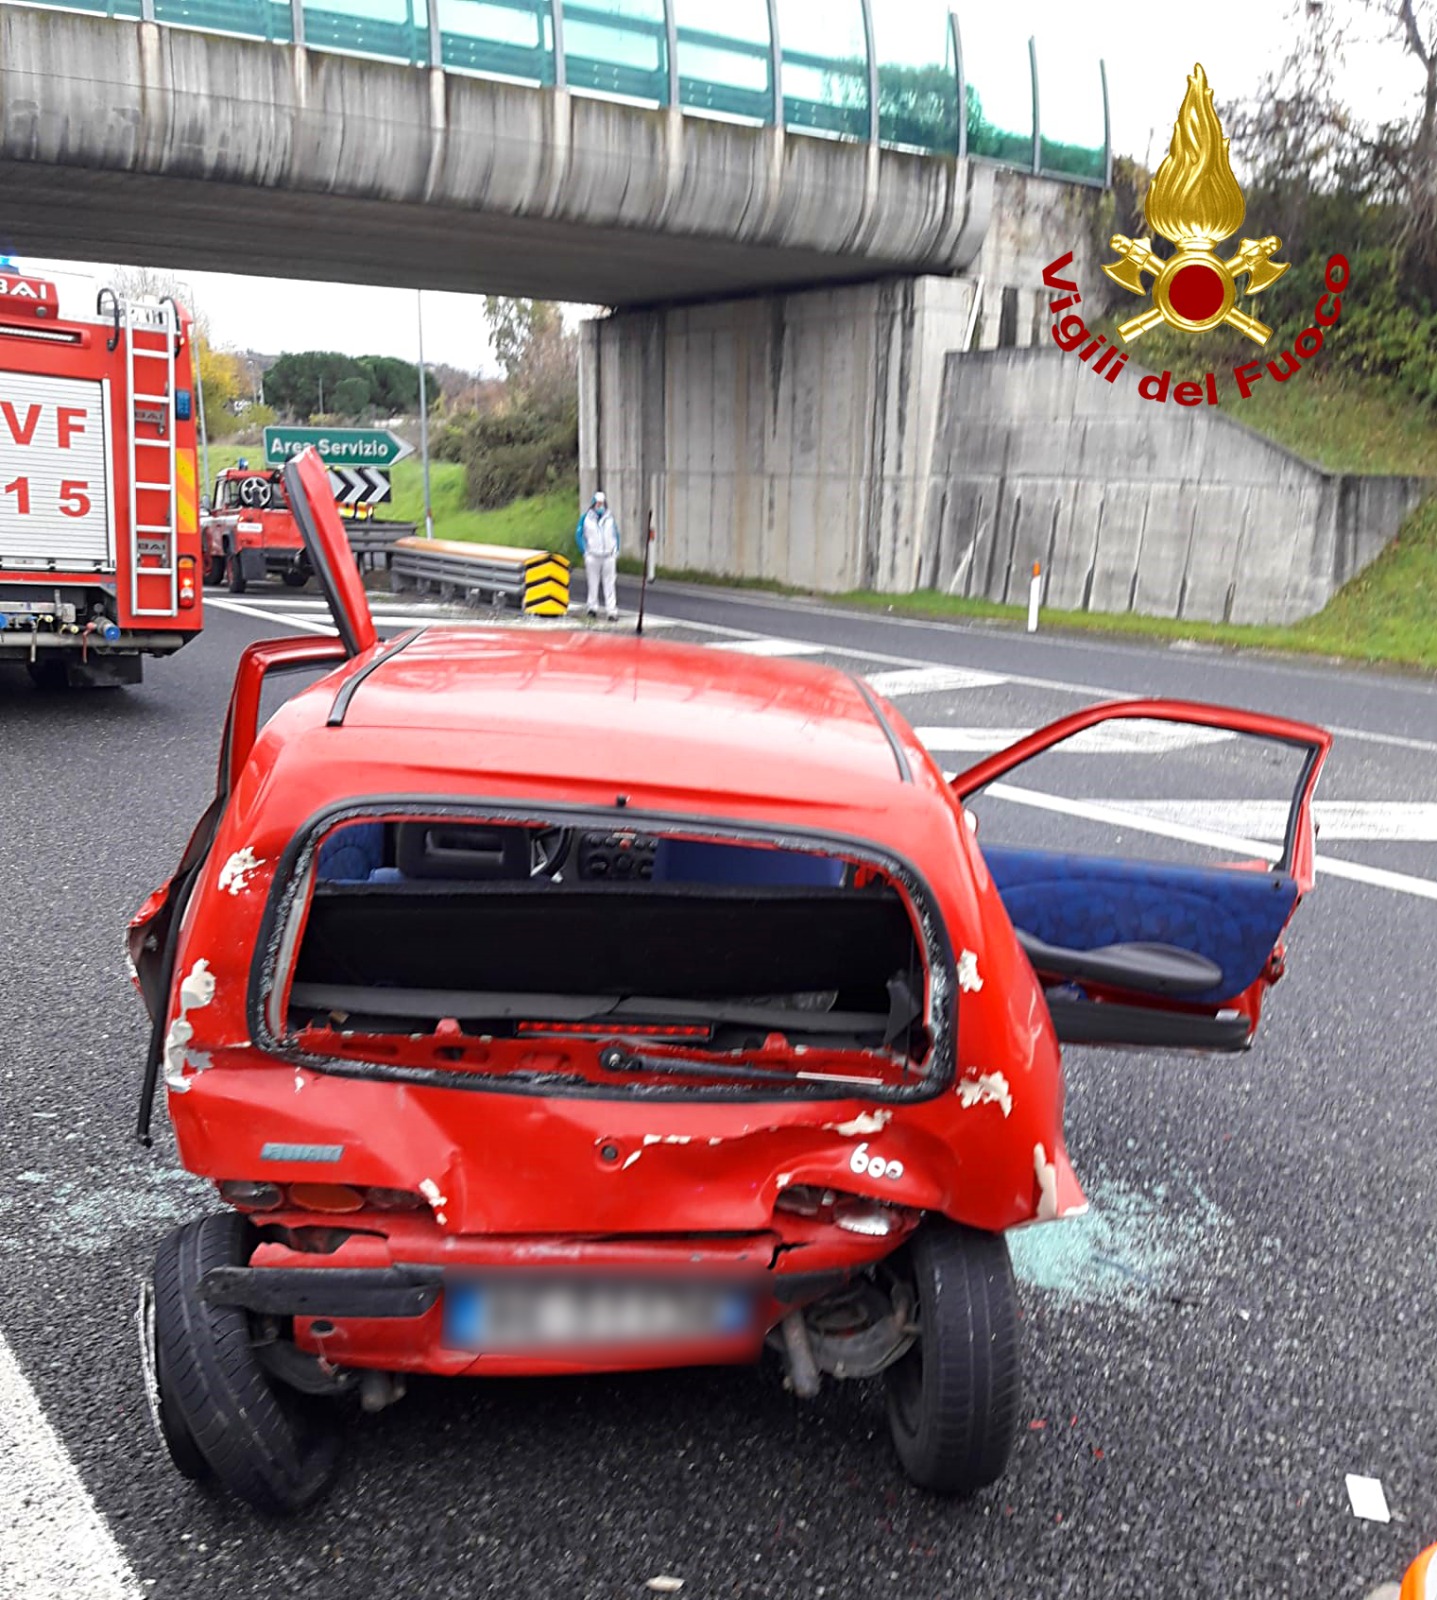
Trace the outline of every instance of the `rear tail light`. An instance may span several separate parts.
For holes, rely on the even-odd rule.
[[[298,1183],[289,1185],[289,1197],[292,1205],[299,1208],[321,1212],[342,1213],[357,1211],[363,1208],[364,1199],[359,1190],[347,1185],[334,1183]]]
[[[901,1230],[912,1223],[916,1214],[903,1207],[890,1206],[872,1199],[808,1185],[793,1185],[781,1191],[774,1201],[774,1210],[839,1227],[848,1232],[871,1237],[883,1237]]]
[[[183,555],[178,560],[178,602],[181,609],[193,609],[197,598],[196,575],[196,560],[193,556]]]
[[[261,1181],[227,1180],[219,1184],[220,1197],[230,1204],[244,1210],[264,1211],[277,1209],[282,1205],[284,1198],[283,1190],[276,1184]]]

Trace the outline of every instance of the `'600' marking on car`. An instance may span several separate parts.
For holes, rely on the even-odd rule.
[[[856,1146],[850,1157],[850,1169],[857,1174],[865,1174],[874,1178],[894,1180],[901,1178],[904,1172],[903,1162],[896,1160],[888,1160],[878,1155],[869,1156],[867,1143],[863,1142]]]

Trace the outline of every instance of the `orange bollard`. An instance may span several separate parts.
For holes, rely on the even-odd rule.
[[[1437,1543],[1420,1553],[1408,1570],[1401,1585],[1400,1600],[1437,1600]]]

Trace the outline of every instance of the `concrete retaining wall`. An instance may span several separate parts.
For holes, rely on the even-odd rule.
[[[1001,229],[996,214],[974,277],[911,279],[612,316],[584,325],[581,364],[580,458],[582,495],[603,486],[635,552],[650,509],[656,511],[662,565],[722,575],[763,577],[831,592],[859,587],[898,592],[929,586],[1000,601],[1024,600],[1033,561],[1042,562],[1050,606],[1216,620],[1287,622],[1312,613],[1379,552],[1430,485],[1423,479],[1327,474],[1216,410],[1147,402],[1136,394],[1140,370],[1130,364],[1113,386],[1049,343],[989,350],[1006,290],[1008,335],[1046,329],[1034,295],[1051,237],[1072,224],[1039,210],[1024,229],[1010,208]]]
[[[911,589],[916,579],[947,350],[963,346],[971,334],[976,284],[930,277],[609,317],[585,324],[581,352],[580,462],[582,495],[603,486],[625,529],[641,528],[652,505],[660,516],[662,564],[730,575],[760,575],[829,591],[858,587]]]
[[[948,356],[934,465],[935,493],[928,501],[918,584],[1001,601],[1024,598],[1034,560],[1043,566],[1045,603],[1062,608],[1245,622],[1287,622],[1312,614],[1382,550],[1404,517],[1433,486],[1428,479],[1325,472],[1217,410],[1150,402],[1137,395],[1140,370],[1130,364],[1113,386],[1054,348]]]

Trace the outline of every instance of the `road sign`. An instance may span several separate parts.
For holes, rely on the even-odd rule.
[[[328,471],[329,483],[337,505],[343,507],[368,507],[387,501],[391,494],[391,483],[386,473],[374,467],[330,467]]]
[[[326,467],[365,467],[388,468],[412,452],[412,448],[387,429],[347,428],[324,428],[304,426],[273,425],[265,427],[263,435],[266,465],[281,466],[308,446],[314,445]]]

